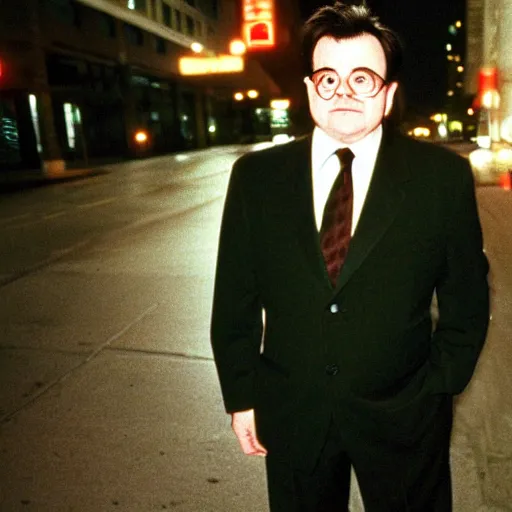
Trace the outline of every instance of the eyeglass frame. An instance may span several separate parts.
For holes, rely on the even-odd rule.
[[[367,99],[376,97],[381,92],[383,88],[391,83],[391,82],[385,79],[372,69],[365,67],[359,67],[353,69],[345,79],[348,89],[355,97]],[[307,76],[312,82],[319,97],[327,101],[331,99],[335,96],[338,89],[344,82],[343,78],[338,73],[335,69],[328,67],[324,67],[316,70]],[[366,71],[380,79],[382,83],[375,93],[368,95],[361,95],[355,93],[348,83],[348,79],[356,72],[362,70]],[[325,97],[318,92],[318,85],[313,80],[313,76],[320,71],[333,71],[339,80],[338,85],[334,88],[332,93],[329,97]]]

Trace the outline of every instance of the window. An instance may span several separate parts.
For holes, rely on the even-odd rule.
[[[67,24],[76,26],[80,26],[80,19],[79,15],[78,8],[75,3],[71,0],[47,0],[46,6],[50,13],[62,22]]]
[[[157,53],[160,54],[166,54],[166,41],[162,38],[155,36],[155,48]]]
[[[131,10],[136,10],[143,13],[146,13],[146,0],[127,0],[127,8]]]
[[[195,27],[194,19],[190,16],[187,15],[186,18],[187,35],[194,35]]]
[[[144,42],[144,38],[142,30],[134,26],[129,24],[125,24],[124,29],[126,40],[131,44],[137,46],[142,46]]]
[[[157,20],[157,0],[150,0],[151,14],[152,19]]]
[[[181,13],[179,10],[175,9],[174,14],[175,12],[175,29],[179,32],[183,31],[182,30],[182,20]]]
[[[109,38],[115,38],[117,33],[115,20],[107,14],[103,13],[99,13],[100,18],[99,21],[99,29],[102,35]]]
[[[163,22],[166,26],[171,27],[172,22],[171,21],[171,9],[169,5],[163,2],[162,6],[162,10]]]

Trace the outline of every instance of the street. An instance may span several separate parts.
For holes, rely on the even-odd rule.
[[[263,459],[242,456],[223,407],[209,343],[209,324],[218,231],[230,166],[249,147],[229,146],[107,166],[102,174],[0,196],[0,511],[79,512],[176,510],[190,512],[263,512],[267,510]],[[487,254],[490,260],[493,307],[489,338],[469,389],[458,398],[452,447],[455,512],[496,512],[512,510],[512,280],[512,193],[490,186],[477,188]],[[352,512],[363,511],[356,488],[352,495]]]

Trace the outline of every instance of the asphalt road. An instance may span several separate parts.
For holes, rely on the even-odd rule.
[[[223,409],[209,345],[208,332],[218,230],[230,165],[247,148],[229,147],[115,165],[95,177],[21,191],[0,198],[0,511],[79,512],[177,510],[189,512],[261,512],[267,510],[263,461],[241,456]],[[512,194],[490,186],[477,189],[487,252],[492,264],[493,318],[488,342],[469,390],[458,399],[452,454],[456,512],[512,511],[512,346],[512,229]],[[357,493],[353,492],[353,511],[361,510]]]

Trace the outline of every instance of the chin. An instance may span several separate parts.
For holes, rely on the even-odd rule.
[[[353,126],[344,128],[345,127],[336,126],[338,127],[331,127],[327,132],[331,137],[342,142],[347,143],[352,143],[357,141],[365,137],[367,133],[365,129],[356,130]]]

